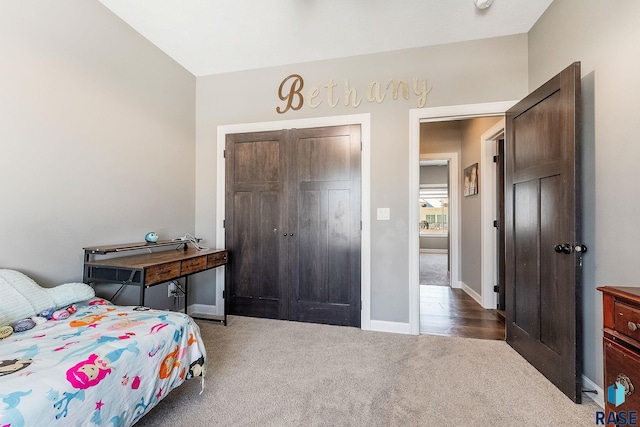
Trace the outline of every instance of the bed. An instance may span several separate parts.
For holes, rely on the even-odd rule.
[[[38,318],[39,324],[27,331],[14,333],[0,341],[0,427],[71,425],[104,426],[128,426],[134,424],[172,390],[188,379],[199,377],[203,382],[205,371],[206,353],[197,324],[188,316],[181,313],[155,310],[144,307],[127,307],[114,305],[103,299],[92,297],[71,303],[68,317],[58,320]],[[16,281],[12,270],[0,270],[0,326],[7,321],[7,314],[13,307],[6,304],[8,300],[24,297],[34,310],[38,308],[20,288],[6,283]],[[94,292],[90,287],[81,288],[79,283],[74,286],[83,292],[73,291],[74,296],[55,302],[53,308],[64,308],[70,300],[82,298]],[[48,293],[52,289],[39,288]]]

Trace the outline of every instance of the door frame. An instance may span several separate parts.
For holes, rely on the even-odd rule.
[[[419,335],[420,300],[419,295],[419,172],[420,146],[420,122],[428,122],[447,121],[480,117],[504,115],[507,110],[517,103],[517,101],[498,102],[415,109],[409,110],[409,230],[408,240],[409,244],[409,322],[410,334]],[[460,219],[459,214],[455,219],[458,223],[456,228],[460,230]],[[458,234],[456,244],[460,246],[460,238]],[[452,280],[454,268],[458,268],[452,264]],[[454,243],[452,235],[452,248]]]
[[[298,128],[298,129],[347,125],[360,125],[362,142],[361,161],[361,218],[362,222],[361,245],[361,330],[371,330],[371,294],[370,289],[371,253],[370,189],[371,121],[370,114],[361,114],[275,121],[238,124],[217,126],[216,164],[217,168],[216,175],[216,243],[217,247],[225,247],[225,231],[223,225],[223,221],[225,217],[225,204],[226,184],[224,151],[227,134],[256,132]],[[216,307],[219,315],[223,314],[224,304],[218,304],[218,301],[224,301],[223,294],[225,279],[224,269],[216,269]]]
[[[486,309],[497,309],[497,294],[492,290],[497,281],[497,233],[492,221],[499,219],[496,210],[496,169],[492,156],[496,155],[495,141],[498,136],[504,133],[505,127],[505,117],[481,135],[480,181],[482,182],[483,190],[481,197],[481,284],[482,307]]]
[[[450,268],[450,288],[461,288],[461,283],[458,276],[459,270],[460,214],[460,179],[459,152],[451,153],[436,153],[420,154],[419,160],[448,160],[448,178],[449,184],[448,188],[449,194],[449,236],[450,246],[449,250]],[[415,202],[419,205],[419,199]],[[418,215],[418,222],[421,220]]]

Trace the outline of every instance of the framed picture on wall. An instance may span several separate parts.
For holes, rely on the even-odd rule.
[[[464,169],[464,196],[470,196],[477,195],[479,190],[478,181],[478,163],[475,163],[470,166]]]

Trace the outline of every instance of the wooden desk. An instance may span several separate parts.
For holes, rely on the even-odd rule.
[[[176,241],[162,241],[154,244],[135,244],[87,247],[83,248],[85,253],[83,280],[86,284],[99,283],[118,283],[122,285],[114,295],[114,299],[125,286],[136,286],[140,287],[139,304],[144,306],[145,288],[184,277],[184,283],[185,314],[187,310],[188,292],[188,276],[227,264],[229,251],[212,249],[200,250],[188,246],[188,242]],[[115,256],[111,258],[96,260],[91,258],[96,256],[143,249],[157,249],[163,247],[170,248],[155,252],[124,256]],[[206,320],[217,320],[226,325],[226,310],[222,319],[199,317],[193,317]]]

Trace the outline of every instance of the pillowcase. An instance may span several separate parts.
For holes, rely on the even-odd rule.
[[[92,298],[96,294],[92,287],[82,283],[70,283],[51,288],[42,288],[37,283],[27,276],[15,270],[0,269],[0,326],[13,324],[21,320],[34,316],[47,309],[54,308],[58,309],[74,303]]]
[[[54,302],[54,306],[46,308],[56,308],[56,309],[68,306],[74,303],[87,300],[95,296],[95,292],[93,288],[83,283],[65,283],[52,288],[41,288],[50,295]]]

